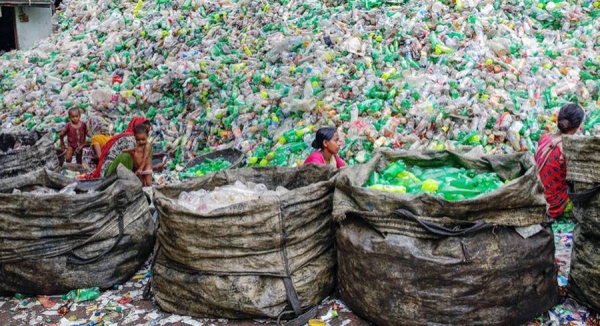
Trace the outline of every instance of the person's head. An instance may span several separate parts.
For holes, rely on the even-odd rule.
[[[72,108],[68,110],[69,121],[74,124],[76,124],[79,122],[80,118],[80,113],[78,109],[76,108]]]
[[[98,133],[101,134],[106,135],[110,135],[109,128],[108,126],[104,125],[100,125],[98,128]]]
[[[318,130],[316,134],[315,139],[312,143],[312,147],[316,149],[330,152],[332,154],[337,154],[340,149],[341,145],[340,139],[338,134],[334,128],[329,127],[325,127]]]
[[[144,123],[135,125],[134,130],[134,136],[136,140],[136,144],[139,146],[145,146],[147,142],[148,138],[148,134],[147,127]]]
[[[151,120],[145,120],[143,123],[146,127],[147,132],[149,133],[152,129],[152,125],[150,121]]]
[[[562,134],[574,134],[580,126],[583,120],[584,116],[584,111],[579,105],[570,103],[565,105],[560,109],[557,120],[558,122],[558,128]]]
[[[96,117],[91,117],[88,121],[87,123],[92,135],[97,134],[109,135],[109,130],[108,123],[103,119]]]
[[[138,116],[134,116],[130,121],[125,132],[132,133],[134,132],[134,128],[136,125],[145,123],[147,120],[146,118]]]

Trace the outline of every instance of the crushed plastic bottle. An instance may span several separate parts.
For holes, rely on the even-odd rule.
[[[98,287],[92,287],[94,288],[81,289],[73,290],[64,295],[61,296],[62,300],[72,300],[77,303],[78,302],[93,300],[97,299],[100,295],[100,291]]]
[[[313,1],[280,0],[267,3],[255,0],[232,1],[160,0],[155,1],[87,0],[79,1],[65,0],[55,16],[56,33],[30,49],[5,53],[0,61],[0,128],[12,130],[46,130],[56,135],[68,120],[66,109],[80,108],[83,122],[94,116],[110,121],[113,132],[122,132],[133,115],[145,116],[153,121],[153,138],[170,153],[170,169],[177,169],[201,152],[234,146],[244,152],[250,165],[299,165],[311,151],[307,137],[291,133],[305,128],[336,127],[345,145],[339,153],[348,164],[364,163],[373,149],[381,147],[436,150],[481,145],[490,154],[534,150],[540,133],[556,130],[555,114],[563,103],[577,102],[587,110],[584,134],[598,134],[600,127],[598,115],[600,60],[598,37],[600,9],[596,1],[498,0],[422,1],[418,2],[363,0],[317,2]]]
[[[61,189],[58,193],[61,194],[70,195],[74,195],[76,194],[75,190],[78,184],[76,183],[78,182],[75,182],[68,185]]]

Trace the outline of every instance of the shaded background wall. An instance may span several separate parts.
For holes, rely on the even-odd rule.
[[[0,52],[9,51],[16,48],[17,45],[15,41],[15,12],[14,7],[0,7],[1,12],[0,23]]]
[[[43,7],[21,6],[0,6],[2,17],[0,17],[0,52],[16,49],[26,49],[30,48],[38,41],[46,38],[51,35],[53,30],[52,23],[52,5]]]

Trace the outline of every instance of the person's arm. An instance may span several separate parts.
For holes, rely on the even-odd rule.
[[[81,127],[83,132],[81,138],[83,139],[78,139],[77,142],[78,142],[78,146],[76,150],[76,153],[79,153],[87,143],[86,138],[86,137],[89,132],[89,131],[86,124],[83,122],[80,123],[82,124]]]
[[[60,131],[59,136],[60,142],[60,146],[63,150],[65,148],[64,137],[67,135],[68,131],[68,124],[67,124],[64,129]]]
[[[102,149],[100,145],[101,144],[93,144],[91,145],[94,151],[95,156],[96,158],[100,158],[101,156]]]
[[[152,154],[151,156],[152,148],[152,144],[149,142],[147,142],[145,146],[144,153],[143,161],[141,161],[146,163],[144,164],[146,169],[152,169]]]
[[[142,175],[143,167],[144,169],[145,161],[143,160],[142,159],[141,164],[138,165],[136,170],[134,171],[135,175],[140,176]],[[136,155],[139,155],[139,151],[135,151],[137,150],[135,148],[134,150],[130,152],[130,154],[132,157],[134,162],[134,166],[135,166],[137,161],[136,159]],[[140,154],[144,157],[145,157],[145,153],[146,148],[144,146],[143,152]]]
[[[165,165],[166,167],[166,162],[162,161],[164,162],[159,163],[156,165],[152,166],[152,170],[159,170],[163,168]]]

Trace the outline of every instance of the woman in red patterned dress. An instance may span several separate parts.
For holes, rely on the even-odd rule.
[[[563,156],[562,145],[562,135],[571,135],[576,133],[582,123],[584,116],[584,111],[579,105],[573,104],[566,104],[560,110],[558,116],[558,125],[559,133],[555,134],[546,134],[541,137],[538,143],[538,150],[535,155],[536,163],[538,167],[538,172],[544,187],[548,208],[547,214],[550,218],[555,219],[570,209],[570,204],[567,193],[568,187],[566,180],[566,163]]]

